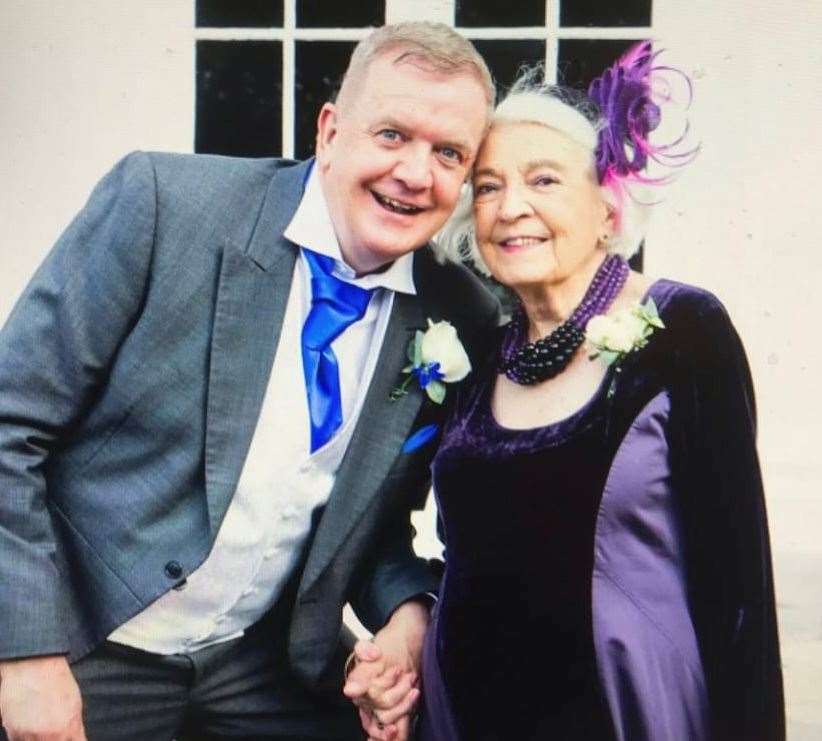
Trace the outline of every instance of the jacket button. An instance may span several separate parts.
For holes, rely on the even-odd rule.
[[[170,579],[179,579],[183,573],[183,569],[180,563],[174,560],[167,562],[164,568],[165,575]]]

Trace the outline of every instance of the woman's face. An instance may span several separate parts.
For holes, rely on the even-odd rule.
[[[590,151],[556,130],[538,123],[496,123],[480,148],[473,177],[475,231],[481,255],[495,279],[515,290],[537,285],[556,285],[602,257],[598,248],[599,241],[611,232],[611,217],[596,180]]]

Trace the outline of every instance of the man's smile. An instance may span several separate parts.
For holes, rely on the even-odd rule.
[[[375,200],[382,206],[392,212],[407,215],[413,215],[424,211],[425,207],[415,206],[383,195],[372,190],[371,193]]]

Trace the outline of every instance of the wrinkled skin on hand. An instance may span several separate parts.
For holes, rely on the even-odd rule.
[[[421,602],[409,601],[397,608],[385,626],[369,641],[359,641],[354,648],[355,665],[347,677],[343,690],[344,694],[358,707],[361,723],[370,741],[408,741],[411,732],[413,715],[420,697],[419,680],[423,641],[429,620],[428,608]]]

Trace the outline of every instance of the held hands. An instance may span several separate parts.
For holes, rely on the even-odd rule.
[[[398,666],[392,666],[386,659],[382,651],[373,643],[361,640],[355,647],[354,654],[356,665],[349,675],[343,691],[358,707],[361,723],[370,741],[406,741],[410,736],[410,719],[419,697],[416,672],[404,670]]]
[[[420,602],[409,601],[397,608],[385,626],[374,636],[373,641],[359,641],[354,648],[354,663],[342,691],[358,707],[361,722],[370,741],[407,741],[410,737],[413,714],[420,696],[419,675],[423,641],[429,619],[428,608]]]
[[[0,662],[0,719],[10,741],[86,741],[82,718],[82,704],[79,688],[64,656],[41,656]]]

